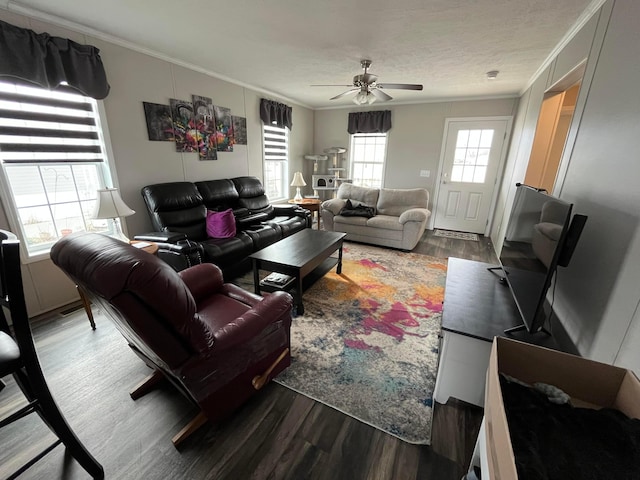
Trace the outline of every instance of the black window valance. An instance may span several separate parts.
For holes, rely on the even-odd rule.
[[[108,94],[110,89],[99,53],[99,49],[90,45],[82,45],[67,39],[52,36],[46,33],[38,34],[31,30],[22,28],[0,21],[0,77],[10,77],[31,83],[50,90],[65,88],[65,84],[86,96],[103,100]]]
[[[260,117],[265,124],[270,125],[275,125],[282,128],[286,126],[291,130],[292,128],[292,107],[275,101],[269,100],[262,98],[260,104]]]
[[[384,111],[377,111],[355,112],[349,113],[348,122],[348,131],[350,134],[359,133],[385,133],[390,130],[392,126],[391,121],[391,110],[386,110]]]

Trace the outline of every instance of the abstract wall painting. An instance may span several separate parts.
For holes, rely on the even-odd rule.
[[[214,106],[214,113],[216,121],[217,143],[217,150],[220,152],[232,152],[234,139],[232,118],[230,109],[224,107]]]
[[[176,151],[181,152],[194,152],[198,151],[198,146],[202,140],[200,133],[195,127],[194,111],[192,102],[176,99],[170,99],[170,103],[173,120],[173,125],[176,147]]]
[[[212,100],[207,97],[192,95],[195,126],[200,135],[201,140],[198,146],[198,151],[200,160],[217,160],[217,146],[216,125]]]
[[[236,116],[232,116],[233,131],[234,137],[234,144],[241,145],[247,145],[247,139],[246,118]]]
[[[174,136],[173,123],[170,106],[166,105],[147,102],[143,102],[144,109],[148,134],[148,139],[151,141],[174,141],[175,137]]]

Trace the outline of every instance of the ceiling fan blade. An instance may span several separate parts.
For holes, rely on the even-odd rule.
[[[380,83],[376,85],[380,88],[387,89],[394,89],[415,90],[423,90],[423,85],[417,84],[402,84],[384,83]]]
[[[353,88],[340,94],[329,99],[330,100],[334,100],[342,97],[349,94],[356,92],[360,90],[360,88]]]
[[[316,84],[312,85],[309,86],[313,87],[352,87],[355,85],[351,84],[340,85],[332,84]]]
[[[376,88],[372,88],[370,92],[373,95],[379,100],[382,101],[387,101],[392,99],[393,97],[390,96],[384,92]]]

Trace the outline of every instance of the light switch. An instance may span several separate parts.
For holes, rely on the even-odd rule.
[[[423,177],[430,177],[430,170],[420,170],[420,176]]]

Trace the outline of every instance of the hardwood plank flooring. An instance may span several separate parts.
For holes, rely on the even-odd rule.
[[[466,471],[482,416],[482,409],[452,400],[445,405],[435,404],[431,446],[411,445],[275,383],[271,383],[227,420],[217,425],[207,425],[187,440],[179,452],[171,443],[170,438],[197,413],[195,408],[171,386],[164,385],[134,402],[127,393],[151,371],[129,350],[124,339],[96,308],[97,330],[91,331],[85,312],[81,309],[65,317],[56,314],[34,322],[34,332],[43,369],[59,406],[81,440],[104,466],[107,479],[348,479],[414,479],[459,480]],[[0,478],[4,478],[53,438],[39,419],[32,415],[0,430]],[[483,238],[479,242],[433,237],[428,230],[415,251],[438,257],[453,256],[492,263],[497,261],[489,241]],[[63,446],[58,448],[25,473],[21,479],[81,479],[89,477],[77,463],[65,456]],[[25,401],[11,377],[5,377],[7,387],[0,394],[0,416]]]

